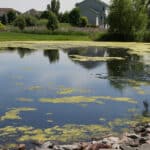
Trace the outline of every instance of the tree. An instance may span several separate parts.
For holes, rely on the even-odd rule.
[[[40,17],[40,18],[44,19],[48,19],[49,13],[48,11],[43,11]]]
[[[4,14],[1,19],[2,24],[6,25],[7,23],[8,25],[8,18],[6,14]]]
[[[70,12],[69,17],[69,23],[75,26],[79,26],[80,18],[81,14],[80,16],[80,12],[79,8],[75,8]]]
[[[84,16],[83,16],[81,17],[80,18],[80,27],[86,27],[88,24],[88,18]]]
[[[52,11],[54,14],[58,16],[60,8],[60,4],[59,0],[51,0],[51,4],[49,4],[47,5],[47,9],[48,11]]]
[[[58,27],[59,22],[56,15],[52,12],[49,12],[49,14],[47,26],[48,30],[51,30],[53,31],[59,28]]]
[[[16,19],[17,15],[16,17],[16,12],[12,10],[8,12],[7,15],[8,19],[8,23],[11,23]]]
[[[145,5],[140,2],[143,0],[113,0],[111,1],[110,12],[108,18],[108,24],[110,25],[109,32],[115,34],[119,35],[119,37],[129,40],[133,38],[136,34],[141,35],[138,33],[142,33],[145,29],[147,25],[147,14],[146,10]]]
[[[18,28],[21,30],[23,30],[25,28],[26,24],[24,16],[20,16],[22,15],[18,16],[14,22],[14,26],[20,27]]]
[[[37,18],[33,17],[35,16],[30,15],[26,15],[24,16],[25,18],[26,26],[29,26],[27,27],[32,26],[36,26],[37,22]]]
[[[58,17],[60,22],[67,23],[69,23],[69,12],[65,11],[67,12],[61,13],[60,13]]]

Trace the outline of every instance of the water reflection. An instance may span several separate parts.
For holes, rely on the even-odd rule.
[[[55,63],[59,61],[59,50],[44,50],[44,56],[48,57],[50,64]]]
[[[150,117],[149,106],[149,102],[145,100],[144,102],[143,100],[144,111],[143,109],[142,115],[145,117]]]
[[[12,52],[17,51],[17,52],[20,57],[20,58],[24,58],[24,56],[30,55],[32,53],[36,51],[33,49],[26,48],[20,47],[8,47],[7,50]]]

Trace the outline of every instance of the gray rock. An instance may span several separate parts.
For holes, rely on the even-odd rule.
[[[140,150],[150,150],[150,144],[143,144],[140,148]]]
[[[119,150],[120,149],[120,145],[118,144],[114,144],[113,143],[112,148],[115,149]]]
[[[61,145],[60,147],[65,150],[77,150],[81,149],[81,145],[79,144],[76,144],[72,145]]]
[[[132,139],[138,139],[140,136],[136,134],[132,133],[134,134],[127,134],[127,138],[128,137]]]
[[[135,148],[128,146],[124,144],[122,145],[120,145],[120,149],[123,150],[140,150],[137,148],[135,149]]]

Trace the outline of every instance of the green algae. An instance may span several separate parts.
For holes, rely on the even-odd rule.
[[[87,56],[75,55],[68,55],[73,58],[72,59],[75,61],[87,62],[85,61],[106,61],[119,60],[124,60],[124,58],[120,57],[91,57]]]
[[[19,97],[21,98],[17,98],[18,101],[23,102],[33,102],[33,99],[29,98]]]
[[[83,96],[72,96],[70,97],[54,98],[40,98],[39,101],[43,103],[63,103],[70,104],[74,103],[72,104],[83,103],[90,103],[105,104],[102,102],[97,100],[110,100],[118,102],[125,102],[132,103],[136,104],[137,102],[137,101],[131,98],[125,97],[119,97],[103,96],[93,96],[89,97]]]
[[[41,90],[43,88],[41,86],[35,85],[37,86],[32,86],[27,89],[31,91]]]
[[[104,118],[99,118],[100,121],[106,121],[106,119]]]
[[[25,85],[21,82],[16,82],[16,86],[22,86]]]
[[[137,122],[138,121],[134,120],[123,119],[118,118],[112,121],[108,122],[108,125],[112,128],[117,127],[120,126],[118,127],[125,126],[133,126],[137,124]]]
[[[130,108],[132,109],[128,109],[129,114],[130,113],[134,113],[138,111],[138,109],[136,108]]]
[[[75,92],[75,89],[71,88],[67,88],[61,87],[57,92],[57,94],[62,95],[66,95],[71,94]]]
[[[5,113],[3,117],[2,115],[0,118],[0,121],[9,120],[14,120],[23,119],[19,116],[20,112],[32,111],[35,111],[36,109],[35,108],[21,107],[19,108],[14,108]]]
[[[33,140],[40,141],[45,141],[49,140],[54,141],[67,142],[83,140],[88,139],[93,136],[99,136],[105,133],[107,133],[111,131],[111,129],[110,128],[99,125],[82,125],[66,124],[68,125],[60,126],[56,126],[49,128],[43,129],[34,129],[36,128],[26,126],[20,127],[9,126],[9,127],[0,128],[0,135],[2,138],[3,134],[3,133],[7,133],[7,135],[16,135],[17,139],[17,141],[21,142]],[[17,133],[22,136],[17,137]]]
[[[72,97],[68,97],[56,98],[43,98],[39,99],[40,102],[47,103],[86,103],[84,102],[88,103],[92,103],[96,101],[96,98],[92,97],[78,96],[70,96]]]

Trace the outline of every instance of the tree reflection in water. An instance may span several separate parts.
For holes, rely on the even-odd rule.
[[[55,63],[59,61],[59,50],[44,50],[44,56],[48,57],[49,59],[50,64]]]

